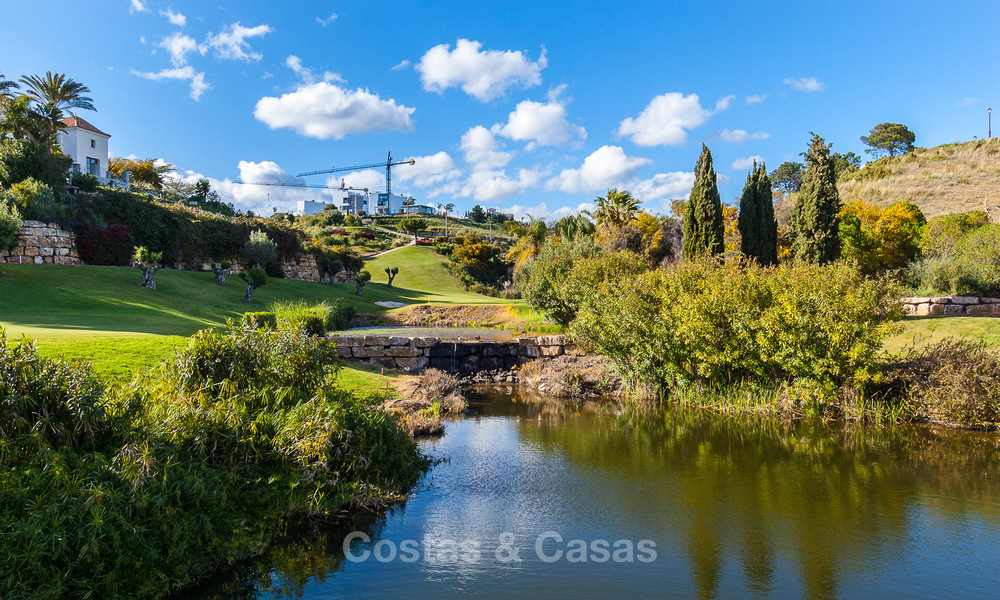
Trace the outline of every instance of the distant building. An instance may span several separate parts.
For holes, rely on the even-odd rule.
[[[430,215],[435,214],[435,210],[432,206],[424,205],[418,205],[414,204],[410,205],[402,206],[400,213],[405,214],[426,214]]]
[[[329,205],[333,205],[336,209],[345,214],[352,214],[357,215],[363,212],[367,214],[369,205],[367,195],[363,193],[349,190],[331,189],[332,197],[328,200],[323,199],[313,200],[298,200],[296,213],[301,216],[306,216],[320,213]]]
[[[390,195],[386,193],[370,192],[369,195],[372,200],[371,204],[375,207],[373,214],[382,215],[392,215],[400,213],[403,207],[403,202],[409,199],[405,196],[399,195]]]
[[[103,132],[81,117],[73,115],[61,121],[66,130],[57,133],[57,140],[64,154],[72,158],[73,164],[71,168],[73,172],[94,175],[102,185],[112,185],[128,188],[127,174],[124,182],[112,178],[109,170],[109,160],[108,141],[111,136]]]

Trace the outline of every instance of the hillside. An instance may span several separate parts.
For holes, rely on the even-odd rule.
[[[986,196],[995,220],[1000,219],[1000,137],[991,139],[944,145],[928,149],[917,149],[912,153],[890,160],[886,158],[874,161],[861,170],[846,177],[838,184],[841,200],[846,203],[857,198],[883,206],[902,201],[915,203],[928,218],[941,214],[982,210]]]

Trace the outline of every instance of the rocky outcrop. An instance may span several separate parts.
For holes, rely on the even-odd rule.
[[[917,316],[1000,316],[1000,298],[984,298],[972,296],[943,296],[939,297],[907,297],[900,299],[908,315]]]
[[[392,337],[388,336],[334,337],[338,352],[342,358],[360,361],[372,366],[415,372],[428,368],[434,368],[453,373],[469,374],[481,371],[508,370],[535,360],[552,358],[566,354],[576,354],[580,352],[576,346],[569,343],[564,335],[554,335],[503,341],[472,340],[464,341],[444,341],[431,337]]]
[[[24,220],[21,224],[17,245],[8,251],[0,251],[0,263],[15,264],[37,264],[82,265],[75,243],[75,234],[71,231],[63,229],[54,224],[46,224],[40,221]]]

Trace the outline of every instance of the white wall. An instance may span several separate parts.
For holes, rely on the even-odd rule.
[[[81,173],[87,173],[87,158],[93,158],[99,160],[99,168],[98,177],[105,178],[109,167],[108,137],[80,128],[68,128],[66,132],[59,132],[57,139],[64,153],[71,157],[74,163],[80,165]],[[95,143],[91,148],[91,141]]]

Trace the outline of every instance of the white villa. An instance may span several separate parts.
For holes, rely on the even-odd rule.
[[[102,185],[122,186],[128,189],[128,175],[126,171],[124,181],[114,180],[108,170],[109,164],[108,142],[110,135],[103,132],[81,117],[71,116],[61,120],[67,130],[58,133],[57,140],[64,154],[72,158],[74,163],[71,168],[74,172],[94,175]]]

